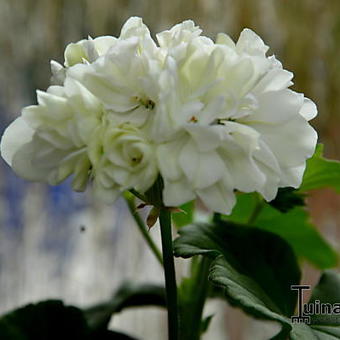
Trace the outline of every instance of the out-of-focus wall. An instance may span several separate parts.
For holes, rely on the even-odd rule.
[[[325,143],[328,156],[340,159],[340,0],[334,0],[171,0],[0,0],[0,125],[2,129],[20,112],[21,107],[35,102],[35,89],[45,89],[48,85],[50,75],[49,60],[63,61],[62,53],[67,43],[87,37],[108,34],[116,35],[127,18],[133,15],[141,16],[154,34],[186,19],[192,19],[203,28],[204,34],[213,37],[219,32],[225,32],[236,38],[243,27],[250,27],[260,34],[271,48],[270,53],[274,53],[295,76],[294,90],[303,92],[318,104],[320,114],[313,122],[319,132],[321,141]],[[2,160],[0,163],[0,313],[29,301],[47,297],[62,297],[71,303],[88,304],[108,297],[113,288],[124,278],[161,280],[163,275],[134,228],[132,221],[127,218],[124,204],[120,201],[113,209],[93,204],[89,195],[72,194],[67,183],[54,189],[42,185],[26,183],[15,177]],[[234,340],[255,338],[260,339],[268,338],[271,328],[266,329],[222,304],[211,304],[208,308],[210,312],[221,311],[215,322],[216,328],[205,338],[217,340],[229,338]],[[314,210],[313,216],[323,231],[337,248],[340,237],[340,201],[331,190],[313,193],[310,203]],[[153,311],[146,314],[150,323],[146,324],[144,312],[120,316],[113,323],[148,339],[155,340],[164,339],[164,313]],[[307,269],[306,280],[315,278],[313,271]],[[82,223],[86,225],[86,231],[81,233],[79,227]],[[151,233],[157,240],[158,234],[156,227]],[[159,327],[152,329],[154,323]]]

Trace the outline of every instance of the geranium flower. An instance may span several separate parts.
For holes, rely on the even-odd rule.
[[[167,121],[174,121],[174,140],[165,141],[159,146],[158,155],[160,170],[165,183],[164,202],[168,205],[178,205],[199,196],[208,207],[215,211],[230,212],[235,202],[234,191],[251,192],[256,191],[260,193],[269,201],[275,198],[279,187],[291,186],[296,188],[300,185],[305,167],[305,161],[313,154],[317,139],[316,131],[308,123],[317,113],[315,104],[300,94],[287,88],[291,85],[292,73],[282,69],[282,65],[273,57],[266,57],[267,47],[255,33],[246,28],[235,45],[227,35],[220,35],[215,44],[202,40],[200,36],[193,35],[191,40],[184,43],[176,40],[180,46],[186,45],[187,52],[185,62],[181,59],[177,64],[174,87],[177,94],[171,101],[179,107],[188,107],[192,110],[178,110],[168,111],[170,118],[160,117],[158,133],[161,137],[168,129]],[[176,28],[176,36],[189,36],[179,30],[187,31],[187,23]],[[170,53],[176,56],[171,50],[177,50],[177,46],[171,45]]]
[[[57,184],[70,175],[74,175],[73,186],[74,190],[84,190],[88,181],[93,179],[96,195],[111,203],[123,190],[135,189],[141,193],[148,191],[160,173],[164,183],[163,199],[166,206],[177,206],[198,197],[213,211],[229,213],[235,203],[235,191],[258,192],[269,202],[276,196],[278,188],[288,186],[299,187],[307,160],[313,154],[318,136],[308,122],[317,114],[315,103],[290,89],[293,74],[283,69],[281,63],[273,56],[266,57],[268,48],[259,36],[249,29],[245,29],[235,44],[226,34],[219,34],[215,42],[201,35],[201,30],[191,21],[187,21],[157,35],[158,46],[152,39],[149,31],[140,18],[129,18],[123,27],[119,38],[103,37],[81,41],[66,48],[64,66],[54,64],[54,78],[61,86],[51,86],[46,93],[38,91],[38,105],[23,109],[23,115],[8,127],[1,142],[2,155],[18,174],[27,179]]]

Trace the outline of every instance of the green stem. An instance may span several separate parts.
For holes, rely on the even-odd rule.
[[[199,340],[201,335],[202,329],[202,320],[203,310],[205,303],[209,287],[208,277],[210,265],[211,263],[211,259],[204,257],[199,264],[197,272],[195,276],[195,286],[192,292],[196,298],[193,310],[194,311],[192,319],[192,326],[196,331],[195,337],[191,338]]]
[[[257,200],[255,207],[249,219],[247,224],[249,224],[250,225],[254,223],[262,210],[264,205],[264,201],[258,197]]]
[[[182,283],[180,287],[179,294],[180,326],[180,340],[199,340],[204,330],[202,320],[203,311],[210,285],[208,279],[209,270],[211,262],[210,258],[199,256],[192,257],[191,266],[191,273],[190,278],[186,278]]]
[[[169,340],[178,340],[178,317],[177,294],[177,288],[175,272],[173,251],[172,242],[171,219],[171,215],[170,211],[164,208],[161,208],[160,215],[160,225],[162,241],[163,257],[164,268],[165,274],[166,296],[168,312],[168,328]]]
[[[128,190],[134,195],[144,202],[147,202],[147,199],[145,195],[141,194],[135,190],[133,189]]]
[[[142,235],[153,253],[161,265],[163,265],[163,262],[162,255],[156,244],[154,242],[150,236],[150,235],[145,224],[140,216],[137,211],[136,208],[133,196],[128,193],[124,196],[128,206],[128,208],[138,227]]]

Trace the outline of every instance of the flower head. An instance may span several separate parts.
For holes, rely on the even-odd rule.
[[[275,198],[278,188],[288,186],[298,187],[301,182],[306,160],[313,154],[317,139],[316,131],[307,122],[316,115],[316,107],[310,100],[287,88],[291,85],[292,73],[283,70],[281,64],[273,57],[266,57],[267,47],[255,33],[249,30],[243,30],[236,45],[225,35],[220,34],[214,46],[200,43],[197,37],[191,40],[190,53],[185,62],[176,67],[177,92],[178,105],[183,108],[191,108],[185,111],[178,110],[170,111],[171,120],[181,124],[174,125],[174,131],[181,131],[181,142],[171,140],[162,144],[158,153],[160,168],[165,184],[164,199],[166,204],[173,205],[181,204],[186,199],[200,197],[208,207],[221,212],[230,212],[235,200],[233,191],[251,192],[256,191],[260,193],[269,201]]]
[[[21,116],[6,129],[1,144],[2,155],[18,174],[24,178],[57,184],[72,174],[74,190],[84,190],[88,181],[93,181],[96,194],[111,203],[123,190],[134,189],[142,193],[148,190],[160,174],[164,183],[163,199],[166,206],[176,206],[199,197],[211,210],[229,214],[235,202],[235,191],[260,193],[266,200],[273,200],[279,187],[300,185],[306,161],[312,155],[318,136],[308,122],[317,114],[316,105],[302,94],[291,91],[293,73],[285,70],[275,57],[266,55],[268,48],[257,34],[248,29],[243,30],[236,44],[226,34],[219,34],[215,42],[201,35],[201,30],[190,20],[158,34],[156,44],[140,18],[132,17],[125,23],[118,38],[108,36],[85,40],[66,46],[64,67],[52,61],[53,82],[59,84],[51,87],[45,92],[38,91],[38,104],[24,109]]]
[[[132,188],[138,191],[143,192],[150,188],[157,178],[158,172],[157,162],[154,156],[156,147],[140,129],[130,124],[118,124],[113,121],[99,127],[92,139],[89,145],[89,153],[91,161],[94,166],[93,170],[95,194],[99,197],[103,198],[106,202],[112,202],[123,191]]]

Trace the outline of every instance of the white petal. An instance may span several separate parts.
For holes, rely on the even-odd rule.
[[[224,122],[224,127],[226,139],[228,141],[230,140],[235,143],[240,147],[248,154],[252,153],[255,150],[259,148],[260,133],[251,125],[249,126],[235,122],[229,121]]]
[[[127,39],[131,37],[136,37],[150,36],[149,28],[145,25],[140,17],[130,17],[123,26],[121,30],[120,37],[120,39]]]
[[[72,180],[72,186],[73,190],[80,192],[85,190],[88,182],[89,176],[89,170],[91,166],[91,164],[86,154],[86,152],[82,153],[84,154],[79,154],[74,165],[74,171],[73,169],[74,176]]]
[[[59,97],[66,97],[65,90],[64,86],[58,85],[53,85],[49,86],[46,92]]]
[[[178,130],[179,128],[178,123],[173,116],[173,112],[172,109],[175,103],[171,102],[168,104],[163,102],[159,102],[155,108],[154,117],[151,122],[150,134],[155,141],[160,143],[161,142],[166,142],[172,139]]]
[[[189,42],[193,39],[201,34],[202,30],[197,26],[195,24],[192,20],[187,20],[183,22],[174,26],[169,30],[164,31],[156,35],[158,42],[161,47],[167,47],[177,45],[181,42],[186,41],[184,42]]]
[[[200,160],[198,168],[196,170],[196,175],[193,182],[195,188],[199,189],[207,187],[212,185],[221,179],[226,171],[225,166],[219,154],[215,152],[210,151],[205,153],[200,153]]]
[[[199,151],[201,152],[205,152],[216,149],[220,145],[223,140],[224,131],[222,126],[215,125],[213,126],[203,126],[199,124],[193,124],[187,124],[185,128],[189,133],[195,142]]]
[[[103,55],[113,46],[114,46],[117,40],[117,38],[110,36],[102,36],[94,39],[93,41],[95,45],[95,47],[99,55],[99,56]]]
[[[77,43],[71,43],[66,47],[64,55],[65,62],[65,66],[68,67],[72,66],[79,63],[82,63],[82,60],[87,58],[88,57],[82,43],[86,40],[82,40]]]
[[[219,183],[209,187],[195,191],[201,200],[202,200],[206,207],[215,212],[218,212],[224,214],[230,214],[236,202],[235,196],[232,190],[226,187],[222,184]]]
[[[188,181],[192,184],[194,188],[204,188],[212,185],[221,179],[225,171],[224,164],[220,157],[217,153],[212,151],[208,152],[200,152],[191,140],[182,149],[178,160],[179,164],[186,176]]]
[[[254,159],[259,170],[263,173],[265,177],[265,181],[262,188],[255,189],[268,201],[270,201],[276,197],[281,175],[281,169],[279,164],[275,156],[267,145],[260,139],[260,148],[254,151]]]
[[[52,84],[61,85],[63,84],[66,75],[65,70],[62,65],[57,62],[53,60],[51,60],[50,64],[52,76],[51,78],[51,82]]]
[[[245,28],[241,33],[236,45],[238,51],[252,55],[255,55],[264,56],[267,51],[269,47],[265,45],[263,41],[255,32],[250,29]]]
[[[42,149],[44,147],[44,143],[38,138],[34,136],[32,140],[28,143],[24,144],[13,156],[12,161],[12,167],[16,174],[21,177],[27,180],[32,181],[36,181],[47,182],[49,174],[53,169],[55,165],[48,161],[43,163],[35,161],[37,155],[37,151]],[[56,163],[60,160],[53,156],[54,163]]]
[[[134,187],[137,191],[143,193],[149,189],[154,183],[156,181],[158,174],[158,170],[156,166],[157,165],[150,162],[149,164],[150,165],[145,168],[143,172],[141,172],[139,177],[136,181],[136,185]]]
[[[248,93],[254,85],[257,80],[257,74],[254,67],[255,65],[252,59],[248,58],[238,59],[237,64],[233,64],[231,68],[229,64],[228,67],[224,72],[227,72],[225,77],[225,81],[221,85],[225,86],[226,90],[231,92],[239,98],[242,97]]]
[[[181,123],[185,123],[190,122],[190,120],[194,117],[198,118],[197,117],[197,114],[201,111],[204,106],[204,104],[202,102],[198,101],[192,101],[187,103],[186,103],[181,106],[181,109],[176,119],[180,120]]]
[[[163,198],[164,204],[167,206],[179,206],[194,199],[195,197],[194,193],[190,187],[190,184],[183,178],[182,180],[170,182],[171,181],[164,181]]]
[[[243,150],[238,146],[231,143],[220,150],[221,158],[225,161],[225,166],[231,178],[233,187],[243,192],[250,192],[258,190],[262,187],[265,182],[265,176],[260,170],[256,163],[253,159],[252,156]]]
[[[114,181],[115,182],[121,186],[126,186],[128,183],[129,173],[124,169],[119,167],[115,167],[111,170],[110,168],[107,168],[107,175],[113,179]],[[131,185],[132,187],[132,182]]]
[[[304,102],[302,108],[301,108],[299,113],[308,121],[316,117],[317,113],[317,107],[315,103],[311,100],[310,99],[305,97],[304,100]]]
[[[279,68],[274,68],[276,69],[271,70],[267,73],[264,76],[259,82],[253,90],[253,92],[258,94],[267,92],[272,91],[279,91],[284,89],[287,88],[292,85],[291,81],[293,77],[293,73],[290,72]]]
[[[259,170],[263,173],[265,177],[265,181],[262,188],[260,187],[256,189],[268,202],[275,198],[278,188],[281,174],[281,170],[277,160],[272,152],[268,146],[260,139],[260,148],[254,151],[254,158],[257,166]]]
[[[50,61],[51,70],[52,74],[55,74],[62,70],[63,70],[63,66],[59,63],[53,60]]]
[[[190,182],[194,182],[196,175],[196,171],[199,166],[200,160],[200,156],[196,146],[195,145],[192,141],[193,140],[189,140],[183,147],[180,152],[178,156],[178,162],[180,166],[180,167]]]
[[[90,91],[101,100],[102,100],[104,105],[108,108],[116,111],[121,112],[129,111],[134,108],[137,104],[133,99],[133,93],[126,91],[122,88],[118,88],[109,80],[98,74],[92,74],[88,73],[84,75],[83,82]]]
[[[113,204],[117,199],[121,193],[116,187],[105,188],[103,187],[95,181],[94,184],[94,196],[100,200],[101,201],[107,204]]]
[[[95,115],[96,113],[101,111],[102,107],[100,101],[88,90],[78,81],[71,78],[67,78],[64,85],[65,91],[68,97],[74,99],[70,101],[70,104],[74,106],[76,110],[81,108],[91,112],[92,115]]]
[[[264,174],[265,174],[265,182],[262,187],[256,189],[256,191],[260,193],[265,199],[266,201],[270,201],[274,199],[276,197],[280,181],[280,178],[276,172],[271,168],[267,166],[262,163],[257,163],[257,165],[260,171]]]
[[[258,107],[253,114],[243,120],[247,122],[256,121],[267,123],[282,123],[297,116],[300,109],[303,104],[303,95],[287,89],[275,92],[268,92],[264,93],[258,97]]]
[[[141,106],[134,109],[132,111],[124,112],[118,112],[114,114],[114,120],[118,123],[116,124],[126,123],[130,123],[137,127],[142,127],[140,126],[144,125],[148,118],[149,117],[153,115],[153,112],[152,112],[144,107],[145,106]]]
[[[236,46],[234,42],[229,36],[224,33],[218,33],[216,40],[216,44],[220,44],[225,45],[229,47],[234,49]]]
[[[37,132],[37,133],[41,139],[47,142],[57,149],[61,149],[66,150],[71,148],[74,146],[69,139],[62,136],[57,132],[53,130],[43,129]]]
[[[225,97],[223,96],[218,96],[212,100],[208,102],[208,103],[204,108],[198,115],[199,119],[199,123],[204,125],[208,125],[215,121],[218,118],[223,117],[223,110],[225,106]]]
[[[171,181],[178,181],[182,176],[182,172],[178,164],[178,160],[179,154],[183,146],[184,140],[180,139],[168,143],[159,145],[157,149],[157,155],[158,165],[160,169],[161,174],[164,180]]]
[[[306,167],[306,163],[304,162],[304,163],[299,165],[295,167],[285,168],[282,169],[281,181],[279,186],[281,187],[285,187],[290,186],[295,188],[299,188],[301,184],[303,177],[304,172]]]
[[[61,166],[57,168],[52,169],[51,172],[48,173],[48,177],[46,181],[47,182],[51,185],[56,185],[60,183],[71,175],[74,169],[74,165],[73,162],[67,162]]]
[[[317,133],[302,116],[298,115],[295,118],[277,125],[261,124],[252,124],[252,126],[260,133],[263,140],[270,148],[277,159],[281,167],[286,168],[298,166],[304,160],[312,156],[317,142]]]
[[[1,140],[1,155],[6,162],[10,165],[12,165],[12,161],[13,157],[17,151],[21,149],[23,146],[31,141],[34,133],[34,129],[30,128],[22,117],[19,117],[10,124],[5,130]]]
[[[37,98],[39,106],[49,109],[46,112],[46,118],[50,120],[62,120],[70,116],[69,110],[70,111],[67,100],[67,98],[55,95],[51,93],[45,92],[38,90],[37,93]],[[24,117],[26,114],[24,108],[23,113]],[[53,114],[51,114],[50,110],[53,110]],[[32,112],[33,116],[35,114]]]

